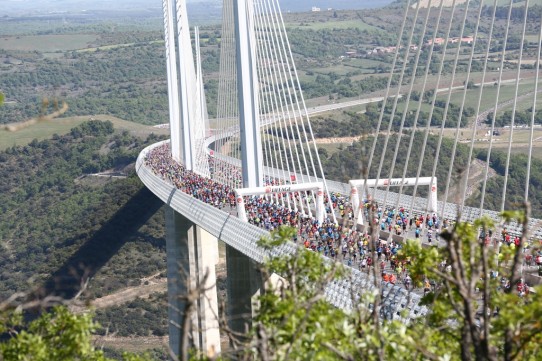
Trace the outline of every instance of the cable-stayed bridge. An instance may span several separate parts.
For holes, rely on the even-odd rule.
[[[507,5],[478,1],[405,1],[401,9],[401,21],[395,44],[386,49],[390,67],[385,92],[357,163],[357,178],[347,183],[328,180],[320,157],[283,18],[276,0],[224,0],[219,87],[216,118],[208,119],[197,28],[192,39],[184,1],[163,0],[171,138],[167,144],[157,144],[142,152],[137,163],[138,174],[147,187],[167,204],[168,291],[170,306],[170,345],[177,350],[185,303],[177,295],[199,286],[206,289],[196,304],[197,313],[191,314],[191,341],[202,350],[220,350],[214,265],[218,259],[217,238],[226,242],[229,316],[234,319],[251,311],[251,298],[260,291],[263,282],[254,265],[270,255],[255,245],[258,239],[280,224],[291,224],[302,228],[317,222],[319,229],[331,229],[328,243],[340,250],[346,240],[358,238],[369,221],[364,205],[376,203],[381,210],[399,210],[409,218],[415,215],[429,216],[441,225],[446,220],[471,220],[486,214],[498,220],[498,213],[537,193],[535,146],[542,117],[537,110],[542,17],[529,2]],[[410,319],[428,312],[418,305],[420,295],[386,283],[383,296],[382,317]],[[353,269],[351,280],[329,285],[325,292],[329,302],[348,311],[361,293],[373,290],[373,280],[366,274]],[[294,253],[296,245],[292,243],[272,252],[276,254]],[[542,237],[539,221],[535,217],[531,221],[534,237]],[[233,322],[233,327],[242,330],[246,317]],[[507,232],[520,233],[519,226],[510,225]],[[540,213],[538,200],[533,199],[533,211]],[[484,139],[485,151],[479,153],[480,139]],[[520,137],[525,154],[518,151]],[[185,277],[179,276],[179,264]]]

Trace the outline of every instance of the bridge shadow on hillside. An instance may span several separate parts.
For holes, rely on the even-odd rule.
[[[40,298],[47,296],[57,296],[67,299],[73,298],[80,290],[85,281],[94,276],[119,250],[128,240],[138,233],[138,231],[163,205],[162,201],[145,187],[140,190],[121,208],[70,257],[60,268],[56,270],[40,289],[33,296]]]

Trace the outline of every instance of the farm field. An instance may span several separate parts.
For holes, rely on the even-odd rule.
[[[287,28],[298,28],[314,30],[329,29],[355,29],[371,31],[380,31],[382,30],[364,22],[359,19],[357,20],[331,21],[323,21],[312,23],[305,23],[295,24],[291,23],[287,24]]]
[[[524,129],[514,129],[514,138],[510,152],[513,154],[521,154],[525,155],[529,154],[529,131]],[[537,129],[534,134],[532,153],[533,158],[542,159],[542,130]],[[508,152],[508,139],[510,132],[505,130],[493,143],[492,150],[499,150],[503,152]],[[489,142],[475,142],[475,147],[481,149],[485,149],[489,148]]]
[[[59,34],[57,35],[36,35],[4,36],[0,37],[0,49],[12,51],[36,51],[48,53],[81,49],[89,46],[98,39],[98,34]]]
[[[136,43],[126,43],[122,44],[117,44],[107,45],[96,47],[90,47],[79,49],[77,49],[77,52],[94,52],[100,50],[108,50],[115,49],[123,47],[127,47],[136,45]],[[162,43],[163,45],[164,41],[162,40],[157,40],[153,41],[147,42],[149,44],[153,44]]]
[[[490,85],[485,85],[483,88],[480,111],[482,111],[493,108],[495,104],[495,100],[497,96],[498,88]],[[506,84],[502,84],[500,88],[498,102],[499,104],[513,99],[516,91],[516,87],[514,83],[508,83]],[[465,105],[467,107],[477,108],[480,94],[480,87],[472,89],[468,89],[466,94]],[[534,80],[523,80],[518,88],[518,95],[528,94],[534,91]],[[450,101],[457,105],[461,105],[464,93],[462,90],[456,90],[451,95]],[[518,103],[519,109],[525,109],[532,106],[532,97],[526,97],[525,99]],[[437,96],[438,99],[443,100],[447,99],[448,93],[444,92]],[[513,105],[510,102],[510,107]]]
[[[522,154],[527,155],[531,133],[530,129],[515,128],[513,131],[513,145],[511,151],[512,154]],[[500,135],[494,135],[492,149],[501,151],[507,153],[509,144],[510,128],[496,128]],[[480,149],[487,149],[489,146],[489,138],[488,133],[490,129],[489,127],[478,128],[475,135],[474,147]],[[542,159],[542,128],[534,128],[533,135],[533,143],[532,154],[534,158]],[[464,144],[471,144],[472,128],[460,129],[458,140]],[[443,135],[445,138],[455,139],[456,136],[455,129],[445,129]],[[438,136],[440,133],[440,129],[432,128],[430,134]]]
[[[322,149],[326,151],[329,155],[336,153],[349,146],[353,143],[349,142],[336,142],[324,143],[320,142],[319,144],[318,142],[318,149]]]
[[[41,140],[50,138],[55,133],[60,135],[68,133],[74,127],[90,119],[95,119],[104,121],[107,120],[111,121],[116,129],[126,130],[135,135],[143,137],[152,133],[165,135],[169,134],[169,129],[162,129],[127,121],[114,117],[106,115],[95,115],[93,116],[80,116],[60,118],[45,122],[41,122],[20,130],[13,132],[2,129],[0,131],[0,150],[4,150],[9,147],[14,146],[25,145],[29,143],[34,139]]]
[[[331,65],[323,67],[321,66],[309,67],[305,70],[317,74],[324,74],[335,73],[343,76],[349,74],[350,80],[360,80],[368,74],[375,75],[375,69],[388,66],[386,63],[378,60],[368,59],[354,59],[344,58]],[[352,75],[349,73],[362,73],[357,75]]]

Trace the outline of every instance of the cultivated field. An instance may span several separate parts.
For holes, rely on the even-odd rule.
[[[422,8],[426,8],[430,6],[433,7],[439,7],[441,2],[442,1],[434,0],[421,0],[420,3],[419,7]],[[454,1],[454,0],[442,0],[443,4],[443,6],[451,7],[453,5]],[[456,5],[465,3],[468,0],[455,0],[455,1]],[[417,3],[416,3],[411,6],[414,8],[418,6]]]
[[[15,36],[4,36],[0,37],[0,49],[15,51],[38,51],[48,53],[60,51],[65,51],[81,49],[87,47],[95,41],[98,37],[98,35],[90,34],[62,34],[60,35],[37,35]]]
[[[29,143],[34,139],[42,140],[50,138],[55,133],[60,135],[68,133],[74,127],[90,119],[107,120],[111,121],[116,129],[127,130],[136,135],[143,137],[152,133],[165,135],[169,134],[169,129],[162,129],[127,121],[107,115],[96,115],[92,116],[81,116],[60,118],[45,122],[38,123],[14,132],[3,129],[0,130],[0,150],[4,150],[10,146],[25,145]]]
[[[123,44],[117,44],[107,45],[96,47],[90,47],[79,49],[78,48],[77,52],[94,52],[100,50],[109,50],[123,47],[127,47],[136,45],[136,43],[125,43]],[[147,42],[149,44],[164,43],[164,41],[162,40],[157,40],[153,41]]]
[[[381,31],[381,30],[358,19],[356,20],[334,21],[322,21],[314,23],[304,23],[292,24],[294,23],[287,24],[287,28],[298,28],[315,30],[326,29],[356,29],[372,31]]]
[[[420,5],[421,8],[426,8],[430,5],[432,7],[436,7],[440,6],[440,0],[421,0]],[[505,6],[510,4],[510,0],[497,0],[497,6]],[[514,1],[513,4],[514,7],[525,6],[525,0],[520,0],[518,1]],[[450,7],[453,5],[454,0],[443,0],[443,5]],[[538,4],[539,6],[542,2],[541,0],[530,0],[529,3],[530,6]],[[484,4],[490,6],[494,5],[494,0],[484,0]],[[456,5],[463,4],[467,2],[467,0],[455,0]],[[416,7],[416,3],[412,7]]]

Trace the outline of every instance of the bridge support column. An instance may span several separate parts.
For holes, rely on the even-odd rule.
[[[218,244],[217,239],[168,206],[166,206],[166,235],[167,257],[169,344],[172,351],[178,355],[181,351],[183,346],[193,346],[211,356],[221,351],[218,318],[218,309],[215,266],[218,261]],[[183,338],[183,334],[181,330],[186,323],[187,337]],[[198,295],[194,290],[203,290]],[[185,317],[190,317],[189,322]]]
[[[253,311],[257,308],[256,298],[263,289],[262,277],[255,263],[247,256],[230,246],[226,245],[227,282],[228,292],[228,303],[229,326],[233,331],[244,332],[251,326]]]

